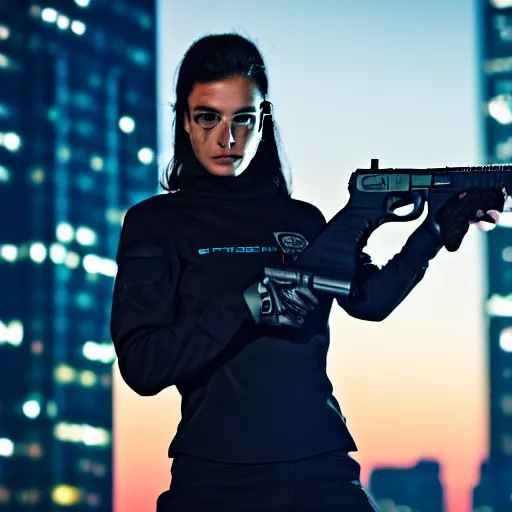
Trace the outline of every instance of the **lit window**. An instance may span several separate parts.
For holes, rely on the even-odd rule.
[[[82,372],[80,376],[80,380],[81,384],[85,387],[93,387],[96,382],[96,376],[93,372],[89,370],[86,370]]]
[[[138,155],[137,155],[140,162],[146,165],[148,165],[152,163],[154,159],[154,153],[151,149],[146,147],[147,148],[142,148],[138,151]]]
[[[41,11],[41,19],[46,22],[49,23],[53,23],[57,21],[58,14],[56,10],[51,8],[46,8]]]
[[[13,455],[14,451],[14,445],[13,441],[7,438],[0,438],[0,457],[9,457]]]
[[[51,261],[56,264],[61,264],[65,262],[67,252],[65,247],[59,243],[55,243],[50,246],[50,248],[49,253]]]
[[[76,487],[71,486],[67,485],[59,485],[52,490],[52,499],[56,504],[64,506],[70,506],[78,504],[81,500],[81,494],[80,490]]]
[[[66,243],[70,242],[73,239],[74,235],[74,231],[72,226],[68,223],[62,223],[57,226],[56,232],[56,236],[59,241]]]
[[[496,8],[499,9],[503,9],[507,8],[512,7],[512,0],[489,0],[491,5]]]
[[[10,32],[9,28],[4,25],[0,25],[0,40],[5,40],[9,38]]]
[[[38,417],[41,411],[41,407],[39,403],[35,400],[29,400],[23,404],[22,409],[23,413],[29,418],[34,419]]]
[[[29,180],[30,179],[35,185],[40,184],[44,182],[45,174],[43,170],[39,168],[40,169],[34,169],[30,174]]]
[[[10,344],[14,346],[18,346],[22,344],[24,333],[23,324],[18,320],[12,320],[7,324],[0,322],[0,344],[5,343]]]
[[[70,251],[66,256],[65,264],[68,268],[73,269],[79,268],[78,267],[80,263],[80,259],[79,255],[75,252]]]
[[[108,364],[112,363],[115,359],[116,355],[113,343],[99,343],[92,341],[87,341],[83,347],[83,354],[85,358],[92,361],[96,361]]]
[[[15,245],[7,244],[0,247],[0,256],[5,260],[9,262],[13,262],[17,259],[18,253],[18,249]]]
[[[63,146],[58,149],[57,156],[58,160],[63,163],[67,162],[70,158],[71,154],[70,150],[67,146]]]
[[[86,25],[82,22],[78,20],[74,20],[71,24],[71,28],[72,32],[79,36],[83,35],[86,31]]]
[[[42,354],[44,349],[42,341],[36,340],[30,344],[30,348],[32,353],[38,355]]]
[[[488,109],[489,115],[495,119],[499,123],[504,125],[512,123],[512,95],[507,94],[503,94],[497,96],[489,101],[488,105]]]
[[[8,182],[10,178],[10,174],[7,168],[1,165],[0,166],[0,183],[4,183]]]
[[[84,246],[90,246],[94,245],[97,241],[97,237],[95,232],[91,229],[86,227],[79,227],[76,231],[76,239],[78,243]]]
[[[510,327],[503,329],[504,330],[500,333],[499,344],[501,349],[505,352],[512,353],[512,327]]]
[[[104,166],[104,162],[102,158],[98,156],[93,156],[90,161],[90,165],[92,170],[96,171],[100,171],[102,170]]]
[[[69,383],[75,381],[76,373],[74,369],[68,365],[62,364],[55,369],[54,374],[56,381],[62,383]]]
[[[9,133],[1,134],[0,139],[2,145],[8,150],[12,152],[17,152],[21,145],[21,139],[17,134],[12,132],[7,132]],[[1,67],[1,62],[0,65]]]
[[[47,250],[45,246],[41,243],[37,242],[31,245],[30,248],[29,254],[31,259],[36,263],[40,263],[44,262],[47,256]]]
[[[67,16],[63,15],[59,15],[57,21],[57,25],[59,29],[64,30],[68,29],[70,25],[70,20]]]
[[[123,116],[119,121],[119,128],[125,133],[131,133],[134,131],[135,127],[135,123],[133,119],[131,117],[127,116]]]

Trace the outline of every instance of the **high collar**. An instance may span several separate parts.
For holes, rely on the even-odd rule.
[[[180,176],[181,186],[179,193],[182,195],[194,195],[229,200],[234,200],[253,199],[271,196],[277,194],[279,190],[278,184],[271,174],[262,169],[259,165],[250,164],[248,168],[240,175],[235,177],[234,176],[224,177],[212,175],[204,168],[196,158],[191,159],[185,165]]]

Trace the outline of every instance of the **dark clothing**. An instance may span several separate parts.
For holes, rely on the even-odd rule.
[[[262,277],[263,267],[279,267],[283,261],[273,236],[275,232],[297,233],[310,241],[326,223],[318,209],[307,203],[278,195],[274,183],[257,181],[249,170],[237,178],[222,178],[204,175],[185,190],[153,197],[131,208],[126,215],[117,256],[118,272],[115,285],[111,327],[121,375],[130,387],[140,395],[153,395],[174,384],[182,396],[182,419],[169,450],[170,458],[182,454],[220,462],[249,464],[300,460],[333,450],[356,451],[356,446],[347,428],[326,373],[326,357],[329,344],[328,321],[332,300],[325,296],[301,329],[256,326],[242,296],[244,290]],[[339,302],[351,316],[376,320],[384,319],[409,290],[422,278],[429,260],[438,252],[440,245],[433,235],[420,227],[410,238],[403,251],[381,270],[363,258],[357,284],[360,296]]]
[[[375,512],[378,507],[362,486],[359,479],[359,464],[344,453],[333,452],[308,459],[287,463],[234,465],[211,462],[187,456],[179,456],[174,460],[172,468],[172,482],[170,490],[162,494],[158,499],[157,512],[190,512],[194,511],[225,512]]]

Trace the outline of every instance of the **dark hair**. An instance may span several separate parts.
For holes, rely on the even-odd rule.
[[[165,171],[164,182],[160,184],[164,190],[170,191],[180,189],[180,174],[186,167],[185,163],[194,156],[188,133],[184,130],[184,118],[188,103],[188,98],[195,83],[203,83],[243,76],[253,79],[266,101],[268,90],[268,80],[264,62],[261,54],[253,42],[236,33],[209,35],[194,42],[185,54],[180,64],[176,88],[176,101],[173,107],[175,115],[174,124],[174,156]],[[278,185],[280,193],[290,195],[291,184],[283,169],[278,142],[279,138],[272,114],[264,116],[263,138],[251,165],[258,165],[258,172],[269,172]],[[269,109],[271,104],[266,102]]]

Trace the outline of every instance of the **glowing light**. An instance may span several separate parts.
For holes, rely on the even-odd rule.
[[[14,451],[14,445],[13,441],[7,438],[0,438],[0,456],[5,457],[9,457],[13,455]]]
[[[64,364],[59,365],[54,371],[54,376],[57,381],[61,383],[69,383],[74,381],[76,377],[76,373],[73,368]]]
[[[95,171],[101,171],[104,167],[104,162],[102,158],[98,156],[95,156],[91,158],[90,163],[91,168]]]
[[[7,168],[1,165],[0,166],[0,182],[4,182],[2,183],[8,182],[10,178],[10,174]]]
[[[66,249],[63,245],[56,243],[55,243],[50,246],[49,253],[51,261],[56,264],[60,264],[64,263],[66,256]]]
[[[8,39],[10,35],[10,31],[9,28],[3,25],[0,25],[0,40],[4,40]]]
[[[67,162],[70,158],[71,154],[69,147],[65,146],[63,146],[58,149],[57,153],[57,157],[59,161],[63,163]]]
[[[138,152],[137,156],[138,156],[139,161],[143,164],[147,165],[151,164],[154,160],[154,152],[149,148],[141,148]]]
[[[71,251],[67,254],[66,258],[65,263],[67,267],[71,269],[75,269],[79,266],[80,262],[80,256],[76,253]]]
[[[120,118],[119,123],[119,128],[125,133],[131,133],[134,131],[135,127],[135,122],[132,118],[128,116],[125,116]]]
[[[83,22],[76,20],[74,20],[71,24],[71,29],[75,34],[79,36],[83,35],[86,31],[86,26]]]
[[[70,506],[75,505],[81,501],[81,495],[80,491],[77,487],[66,485],[59,485],[52,490],[52,499],[56,504],[64,506]]]
[[[512,0],[489,0],[491,5],[496,8],[499,9],[503,9],[507,8],[512,7]]]
[[[84,357],[92,361],[98,361],[103,363],[108,364],[112,363],[115,359],[116,355],[114,347],[112,343],[99,343],[92,341],[87,341],[84,345],[82,350]]]
[[[44,262],[47,256],[47,250],[45,246],[41,243],[37,242],[33,243],[30,247],[29,253],[30,257],[33,261],[37,263],[41,263]]]
[[[63,15],[59,15],[57,21],[57,25],[59,29],[64,30],[68,29],[70,25],[70,20],[67,16]]]
[[[22,344],[24,333],[23,324],[18,320],[12,320],[7,324],[0,322],[0,344],[5,343],[10,344],[14,346],[18,346]]]
[[[9,132],[4,134],[3,140],[3,144],[6,149],[12,152],[14,152],[18,151],[21,145],[21,140],[19,136],[15,133],[13,132]]]
[[[495,119],[499,123],[504,125],[512,123],[512,95],[508,94],[501,94],[491,99],[488,104],[488,109],[489,115]]]
[[[86,370],[82,372],[80,376],[80,380],[81,384],[85,387],[92,387],[96,382],[96,376],[93,372],[89,370]]]
[[[7,244],[0,247],[0,256],[5,260],[10,262],[14,262],[17,258],[18,254],[18,249],[15,245]]]
[[[488,300],[486,306],[486,310],[489,315],[495,317],[512,317],[512,295],[503,296],[494,293]]]
[[[510,353],[512,353],[512,327],[508,327],[503,330],[500,334],[499,344],[501,349],[505,352]]]
[[[78,243],[84,246],[91,246],[95,244],[97,240],[96,232],[87,227],[79,227],[76,231],[76,239]]]
[[[80,7],[84,8],[89,6],[90,0],[75,0],[75,3]]]
[[[92,254],[87,254],[83,259],[82,263],[85,271],[91,274],[101,274],[109,277],[113,277],[116,275],[116,271],[117,267],[115,261],[106,258],[102,258],[96,255]]]
[[[72,241],[74,236],[74,230],[72,226],[68,223],[60,223],[57,227],[56,232],[56,236],[59,241],[65,243],[67,243]]]
[[[42,10],[41,15],[41,19],[46,22],[48,23],[52,23],[56,22],[58,15],[57,11],[54,9],[50,8],[46,8]]]
[[[109,446],[111,441],[110,434],[106,429],[95,427],[85,424],[72,424],[64,422],[56,424],[54,431],[55,437],[62,441],[77,443],[82,443],[88,446]]]
[[[29,400],[23,404],[22,409],[23,412],[28,418],[33,419],[37,418],[40,414],[41,410],[41,407],[39,403],[35,400]]]

